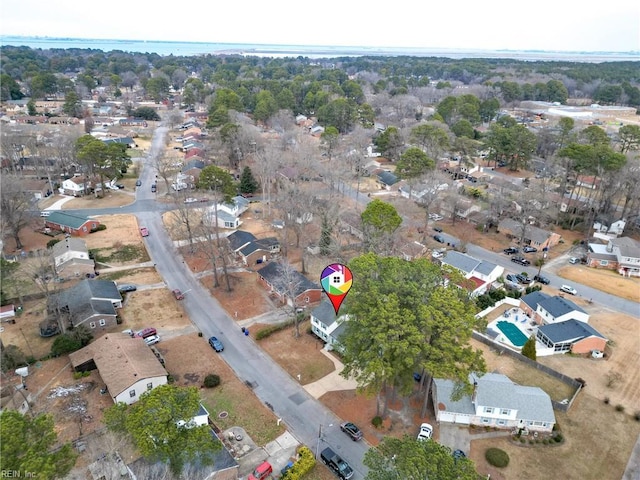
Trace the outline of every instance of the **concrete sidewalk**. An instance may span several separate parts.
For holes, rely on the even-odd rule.
[[[335,367],[334,371],[322,378],[312,383],[302,386],[306,391],[315,398],[319,398],[328,391],[351,390],[356,389],[357,383],[352,379],[346,379],[339,374],[343,370],[344,366],[335,356],[328,352],[324,348],[320,351],[334,363]]]

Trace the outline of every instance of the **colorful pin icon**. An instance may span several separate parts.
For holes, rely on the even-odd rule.
[[[327,266],[323,271],[321,275],[321,287],[331,302],[337,315],[341,305],[352,286],[352,271],[346,266],[340,263],[336,263]]]

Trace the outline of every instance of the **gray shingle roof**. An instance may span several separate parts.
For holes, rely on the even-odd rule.
[[[547,299],[551,297],[547,294],[540,291],[535,291],[521,297],[521,301],[527,305],[535,311],[537,308],[538,304]]]
[[[58,257],[68,251],[80,252],[84,253],[88,253],[88,249],[84,240],[74,237],[66,237],[65,239],[55,244],[52,248],[53,253],[54,257]]]
[[[391,186],[398,182],[399,180],[397,176],[390,172],[383,171],[378,174],[377,177],[381,183],[383,183],[388,186]]]
[[[477,272],[487,276],[492,272],[493,272],[497,265],[490,262],[485,261],[481,261],[479,265],[475,269]]]
[[[610,240],[611,244],[619,248],[621,256],[626,257],[636,258],[640,258],[640,242],[637,241],[629,237],[621,237]]]
[[[459,252],[451,250],[450,249],[442,259],[442,263],[449,265],[453,267],[466,273],[470,273],[474,271],[481,262],[474,258]]]
[[[438,403],[444,405],[446,411],[464,414],[473,415],[475,414],[475,409],[471,401],[471,396],[464,396],[458,400],[452,400],[455,386],[455,382],[450,380],[434,378],[434,382],[436,386],[437,398]]]
[[[587,337],[596,336],[600,338],[607,339],[605,337],[587,323],[578,321],[573,319],[562,322],[540,326],[538,330],[541,332],[554,343],[561,343],[571,341],[577,341]]]
[[[233,232],[226,237],[228,239],[230,246],[233,251],[236,251],[243,247],[249,243],[255,241],[256,237],[250,232],[245,231],[241,230],[238,230]]]
[[[288,293],[278,285],[283,282],[282,273],[282,266],[277,262],[271,262],[256,272],[270,283],[273,287],[281,293]],[[308,290],[318,290],[322,289],[319,285],[309,280],[299,272],[293,269],[292,274],[292,280],[296,288],[295,289],[294,293],[296,297]]]
[[[74,286],[52,297],[52,302],[56,302],[59,307],[67,307],[71,317],[75,323],[85,320],[89,316],[93,314],[104,314],[115,315],[116,313],[111,300],[121,301],[122,297],[113,281],[101,280],[93,280],[85,279]]]
[[[565,298],[558,296],[553,296],[555,297],[550,297],[540,302],[539,301],[539,305],[551,315],[555,318],[565,315],[574,311],[582,313],[586,313],[584,310],[571,301]]]
[[[488,373],[478,379],[477,398],[477,404],[483,406],[517,410],[517,418],[532,421],[555,422],[555,417],[550,397],[540,387],[523,386],[515,384],[507,377],[500,374]]]
[[[336,317],[334,309],[331,303],[327,301],[322,301],[319,306],[312,310],[311,315],[327,327],[334,323],[337,317]]]

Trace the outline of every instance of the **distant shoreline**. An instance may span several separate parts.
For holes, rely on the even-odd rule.
[[[456,59],[473,58],[500,58],[527,61],[560,61],[594,63],[617,61],[640,61],[640,51],[624,52],[584,52],[528,50],[524,51],[402,47],[333,46],[321,45],[288,45],[163,41],[156,41],[105,39],[86,39],[43,37],[26,37],[2,35],[0,39],[0,46],[24,46],[34,49],[93,49],[108,52],[116,50],[132,53],[154,53],[162,56],[232,55],[271,57],[288,57],[327,58],[371,56],[394,56],[439,57]]]

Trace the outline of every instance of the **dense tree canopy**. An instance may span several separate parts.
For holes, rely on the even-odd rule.
[[[57,437],[52,416],[48,415],[39,415],[35,417],[25,416],[13,410],[4,410],[0,415],[0,436],[2,440],[0,444],[0,471],[5,472],[18,472],[20,477],[25,478],[30,474],[34,478],[51,479],[64,478],[70,471],[74,465],[77,456],[69,444],[64,444],[60,449],[54,449]]]
[[[474,316],[475,308],[467,293],[455,284],[464,284],[464,279],[454,272],[447,272],[448,286],[444,286],[445,278],[440,267],[425,259],[407,261],[397,257],[381,257],[371,252],[351,260],[349,266],[353,273],[354,282],[346,303],[347,312],[350,317],[343,339],[344,377],[353,376],[361,388],[378,394],[386,387],[397,388],[404,394],[412,389],[413,373],[423,371],[432,376],[451,379],[460,384],[460,392],[469,391],[468,377],[471,372],[483,372],[485,368],[481,353],[468,346],[473,328],[478,326]]]
[[[449,448],[434,441],[420,441],[407,436],[400,439],[386,436],[378,446],[370,449],[365,454],[364,463],[369,469],[366,480],[423,480],[427,479],[448,480],[478,480],[479,476],[472,461],[466,458],[455,459]]]
[[[187,463],[197,462],[203,465],[212,464],[215,451],[221,448],[221,443],[214,438],[209,425],[195,426],[189,424],[198,411],[200,403],[198,389],[194,387],[179,387],[167,384],[144,393],[133,406],[120,403],[111,407],[105,411],[105,423],[113,432],[129,435],[136,447],[145,458],[168,463],[174,474],[179,474]]]

